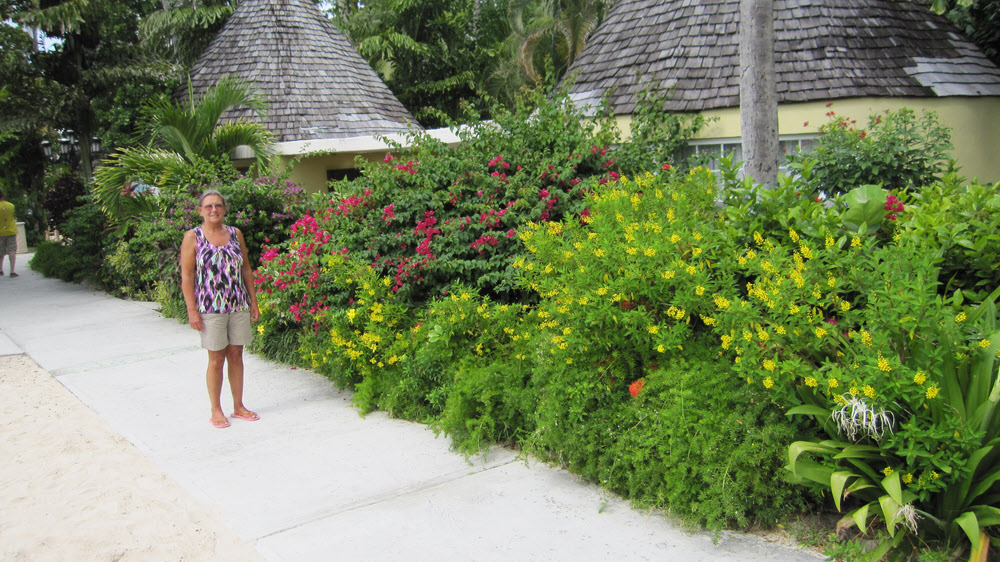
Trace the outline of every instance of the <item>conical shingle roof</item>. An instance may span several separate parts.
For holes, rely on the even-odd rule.
[[[886,0],[775,0],[775,56],[779,104],[856,97],[907,97],[1000,96],[1000,70],[991,62],[945,18],[931,14],[926,3]],[[577,76],[570,95],[581,104],[594,103],[612,89],[611,103],[618,115],[634,111],[639,76],[672,89],[665,110],[682,112],[739,106],[738,0],[619,0],[568,72]]]
[[[226,76],[233,75],[246,80],[268,99],[268,112],[265,125],[275,136],[278,142],[352,137],[405,132],[411,126],[419,128],[416,122],[367,63],[310,0],[243,0],[194,66],[189,77],[195,98]],[[222,119],[250,118],[251,113],[246,109],[227,112]],[[178,91],[180,98],[187,97],[187,88],[183,86]]]

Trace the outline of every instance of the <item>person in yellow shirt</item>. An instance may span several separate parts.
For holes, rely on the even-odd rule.
[[[0,188],[0,276],[3,276],[3,256],[7,254],[10,264],[10,277],[15,278],[19,276],[15,271],[15,265],[17,245],[17,230],[14,205],[6,201],[4,192]]]

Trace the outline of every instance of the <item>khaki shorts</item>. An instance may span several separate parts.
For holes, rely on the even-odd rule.
[[[220,351],[231,345],[246,346],[252,341],[253,334],[249,310],[229,313],[201,313],[203,329],[200,333],[203,347],[210,351]]]
[[[6,255],[15,254],[17,249],[17,235],[10,235],[8,236],[0,236],[0,256]]]

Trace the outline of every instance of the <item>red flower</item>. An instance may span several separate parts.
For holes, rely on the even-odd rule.
[[[670,170],[671,168],[670,164],[664,164],[662,168],[664,170]]]
[[[630,384],[629,388],[629,392],[632,397],[638,397],[645,383],[644,379],[638,379]]]

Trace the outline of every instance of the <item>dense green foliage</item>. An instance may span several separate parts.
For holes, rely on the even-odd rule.
[[[47,241],[40,243],[31,262],[30,267],[48,277],[52,277],[71,282],[80,282],[87,281],[101,286],[107,279],[107,273],[102,265],[108,248],[104,234],[105,222],[99,207],[88,199],[78,206],[67,211],[62,227],[62,234],[66,239],[64,243]]]
[[[812,197],[817,195],[838,196],[863,185],[876,184],[892,190],[915,190],[945,173],[948,163],[948,154],[951,149],[950,132],[938,122],[936,114],[926,111],[919,117],[910,109],[904,108],[894,112],[888,111],[870,117],[867,128],[858,127],[856,120],[838,115],[832,110],[827,113],[829,121],[820,128],[820,136],[813,152],[792,154],[787,157],[793,168],[800,170],[807,176],[803,192]]]
[[[501,44],[509,32],[504,15],[506,2],[457,0],[376,0],[362,2],[337,2],[332,4],[331,11],[336,25],[386,83],[394,94],[419,122],[428,127],[444,126],[451,119],[469,116],[471,111],[475,120],[486,116],[487,104],[482,98],[481,90],[490,69],[496,66],[502,53]]]

